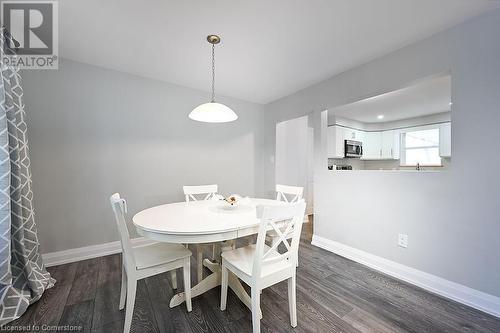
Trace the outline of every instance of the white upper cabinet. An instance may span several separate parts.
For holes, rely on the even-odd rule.
[[[382,136],[381,132],[364,132],[363,149],[363,154],[362,159],[380,159],[382,154],[382,149],[381,145],[382,141]]]
[[[440,124],[439,131],[439,155],[442,157],[451,157],[451,124],[452,123],[448,122],[446,123]]]
[[[387,130],[389,131],[371,132],[364,132],[363,149],[363,155],[362,159],[368,160],[389,159],[399,159],[400,152],[400,134],[399,130]]]
[[[344,158],[345,156],[344,152],[345,148],[345,140],[361,141],[362,143],[365,133],[365,132],[358,130],[336,125],[327,127],[327,147],[328,158]]]
[[[406,130],[392,130],[368,132],[352,129],[346,127],[335,125],[327,128],[328,146],[328,158],[344,158],[344,144],[345,140],[361,141],[363,145],[363,154],[361,159],[366,160],[399,160],[401,148],[401,135]],[[451,128],[450,123],[444,123],[440,125],[440,144],[439,151],[441,157],[451,157]],[[425,128],[429,126],[418,126],[412,129]]]
[[[344,128],[340,126],[334,125],[336,126],[331,126],[327,127],[327,150],[328,158],[344,158]]]
[[[383,131],[381,138],[381,159],[399,159],[400,143],[400,134],[399,130],[390,130],[388,131]]]
[[[342,127],[343,131],[343,136],[344,140],[362,141],[364,134],[364,132],[359,130],[348,128],[346,127]]]
[[[363,142],[365,135],[366,132],[358,130],[355,130],[355,141],[358,141]]]

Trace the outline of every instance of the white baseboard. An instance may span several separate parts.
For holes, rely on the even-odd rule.
[[[107,243],[89,246],[42,254],[42,257],[46,267],[69,263],[89,259],[108,255],[112,254],[121,253],[121,246],[120,241],[116,241]],[[135,238],[130,240],[134,246],[142,246],[150,244],[155,242],[143,237]]]
[[[434,293],[461,303],[495,316],[500,318],[500,298],[442,278],[395,262],[343,244],[313,234],[312,243],[311,244],[362,264],[376,270],[422,288]]]

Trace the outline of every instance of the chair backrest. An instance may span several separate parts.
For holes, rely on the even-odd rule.
[[[253,277],[260,277],[262,266],[284,260],[289,260],[294,266],[297,261],[300,238],[303,221],[306,205],[302,198],[298,202],[286,205],[264,206],[257,206],[257,216],[261,221],[258,234],[252,272]],[[273,231],[277,234],[278,240],[271,248],[267,249],[265,245],[266,232]],[[285,245],[286,251],[276,256],[277,247],[282,243]],[[287,240],[292,233],[291,243]]]
[[[302,198],[303,194],[303,187],[292,186],[284,185],[277,184],[276,187],[277,196],[276,200],[285,202],[290,203],[298,202]]]
[[[183,186],[183,189],[185,197],[186,202],[188,202],[192,200],[194,201],[198,201],[196,195],[201,196],[202,200],[208,200],[212,199],[212,197],[216,195],[218,191],[218,186],[219,185],[216,184],[212,185],[189,186]]]
[[[125,199],[121,198],[119,193],[116,193],[110,196],[110,202],[113,210],[119,233],[122,250],[122,254],[125,264],[126,269],[130,268],[135,267],[135,260],[129,235],[128,229],[126,224],[125,215],[127,212],[127,204]]]

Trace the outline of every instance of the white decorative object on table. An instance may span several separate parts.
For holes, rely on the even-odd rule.
[[[246,205],[239,203],[240,204],[229,205],[226,203],[221,203],[223,202],[219,203],[209,208],[211,209],[209,210],[219,213],[225,213],[236,214],[244,212],[252,211],[256,208],[250,205]]]
[[[249,198],[243,198],[238,195],[234,194],[227,197],[223,197],[217,204],[210,208],[211,210],[216,211],[227,213],[239,213],[243,211],[253,210],[255,207],[250,206],[251,202]]]

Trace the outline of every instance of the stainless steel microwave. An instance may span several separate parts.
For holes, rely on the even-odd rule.
[[[362,142],[359,141],[345,140],[345,157],[348,158],[361,158],[363,154],[363,151]]]

